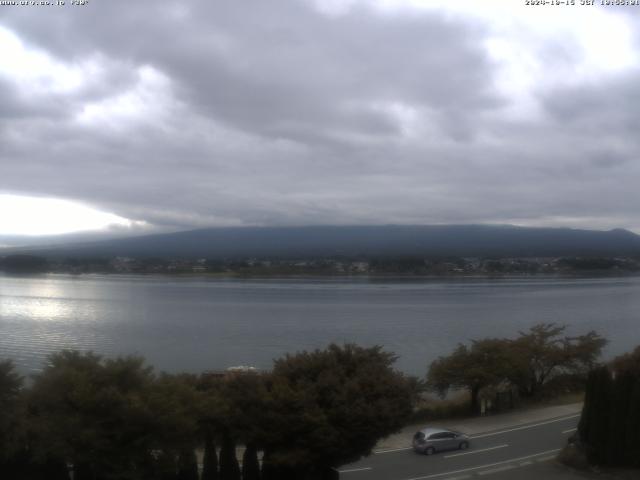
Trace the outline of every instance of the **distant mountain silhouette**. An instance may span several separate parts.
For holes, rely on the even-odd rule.
[[[216,258],[274,257],[285,258],[345,256],[349,257],[394,256],[467,256],[531,257],[536,256],[599,256],[640,255],[640,236],[623,229],[604,231],[580,230],[564,228],[529,228],[506,225],[458,225],[412,226],[385,225],[381,226],[332,226],[212,228],[166,234],[159,234],[78,244],[64,244],[56,246],[24,248],[19,251],[49,256],[102,257],[124,256],[133,257]]]

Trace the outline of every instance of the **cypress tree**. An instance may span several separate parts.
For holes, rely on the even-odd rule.
[[[611,415],[612,380],[610,371],[605,367],[596,369],[594,377],[594,388],[591,408],[593,412],[587,420],[589,422],[588,435],[586,439],[587,447],[587,455],[590,462],[596,464],[605,464],[607,460],[607,448]]]
[[[89,464],[81,462],[79,462],[74,465],[74,480],[93,480],[94,476],[94,472]]]
[[[271,457],[268,451],[264,451],[262,461],[262,465],[261,472],[262,480],[278,480],[273,464],[271,460]]]
[[[139,470],[140,480],[157,480],[160,476],[158,470],[158,466],[157,461],[153,454],[150,451],[143,455],[142,455],[138,463],[137,467]]]
[[[587,380],[583,410],[578,429],[579,436],[585,448],[589,462],[593,464],[617,467],[640,467],[640,347],[633,353],[618,357],[612,363],[611,368],[601,367],[590,372]]]
[[[626,423],[629,407],[630,396],[633,385],[628,375],[618,375],[612,382],[611,407],[609,427],[607,434],[605,462],[608,465],[620,465],[623,461],[625,454],[625,437]]]
[[[222,441],[222,445],[220,453],[220,480],[241,480],[241,474],[239,465],[237,460],[236,453],[235,443],[228,434],[225,434]]]
[[[205,437],[205,444],[203,462],[202,480],[219,480],[218,467],[218,461],[214,439],[210,433],[207,433]]]
[[[48,458],[41,466],[42,477],[41,478],[49,480],[70,480],[69,470],[65,461],[61,459],[52,458]]]
[[[11,456],[11,457],[0,463],[0,468],[1,478],[9,480],[21,480],[25,478],[30,478],[29,473],[31,466],[30,458],[28,452],[25,450]]]
[[[196,455],[193,449],[185,449],[180,453],[178,461],[178,467],[177,480],[199,480],[197,461]]]
[[[257,449],[255,445],[250,442],[246,447],[243,457],[242,474],[242,480],[260,480],[260,467],[257,455]]]
[[[163,451],[159,456],[157,462],[158,471],[159,475],[159,480],[177,480],[177,469],[176,460],[174,455],[168,452]]]
[[[627,419],[625,434],[625,462],[628,466],[635,467],[640,467],[640,371],[634,382],[633,390],[630,396],[630,406]]]
[[[594,419],[594,410],[593,406],[595,393],[595,388],[597,380],[597,375],[595,370],[591,370],[588,375],[585,388],[585,396],[581,415],[578,426],[578,434],[580,439],[583,444],[588,444],[591,437],[591,431]]]

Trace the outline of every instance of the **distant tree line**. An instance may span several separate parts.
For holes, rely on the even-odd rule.
[[[47,271],[49,266],[48,261],[42,257],[30,255],[10,255],[0,259],[0,270],[10,273],[41,273]]]
[[[589,371],[596,365],[606,340],[593,331],[577,336],[563,335],[567,327],[550,323],[542,323],[533,326],[528,331],[520,332],[516,339],[500,338],[490,338],[472,341],[470,345],[459,344],[450,355],[440,357],[431,363],[427,376],[427,384],[429,388],[443,396],[451,389],[463,389],[469,392],[471,414],[480,413],[480,395],[483,389],[514,389],[521,398],[535,398],[544,395],[556,395],[561,388],[573,388],[582,391]]]
[[[590,374],[587,382],[584,406],[578,429],[578,444],[590,464],[617,467],[640,467],[640,345],[631,353],[618,357],[609,365],[594,369]]]
[[[74,480],[251,480],[323,479],[338,478],[336,468],[369,453],[378,440],[403,426],[412,411],[413,383],[391,367],[396,357],[378,347],[366,348],[348,344],[283,357],[275,361],[272,372],[259,374],[157,374],[139,357],[106,358],[90,353],[63,351],[50,356],[46,365],[28,384],[17,374],[12,361],[0,361],[0,478],[10,480],[69,480],[72,471]],[[244,447],[241,465],[237,459],[237,446]]]
[[[19,274],[49,272],[78,274],[87,273],[200,274],[250,276],[308,275],[313,276],[336,275],[365,275],[440,276],[485,275],[493,276],[551,274],[582,275],[609,274],[630,274],[640,272],[640,260],[636,258],[581,257],[537,258],[519,258],[485,257],[480,258],[401,256],[348,256],[285,258],[270,257],[260,258],[199,258],[143,257],[55,257],[47,258],[23,254],[0,257],[0,271]]]

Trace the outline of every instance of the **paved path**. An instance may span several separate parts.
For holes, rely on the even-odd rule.
[[[523,479],[527,478],[525,471],[529,473],[542,464],[553,460],[577,426],[581,405],[576,404],[512,412],[507,414],[463,420],[436,422],[432,425],[463,431],[471,436],[471,449],[464,451],[443,452],[430,456],[416,454],[409,446],[414,432],[426,425],[412,426],[380,443],[374,454],[355,463],[341,468],[341,480],[461,480],[476,478],[515,478],[517,469],[522,471]]]

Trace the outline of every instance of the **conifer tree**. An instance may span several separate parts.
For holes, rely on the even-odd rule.
[[[611,406],[611,410],[609,428],[606,445],[607,449],[606,456],[606,463],[610,465],[620,465],[624,463],[624,459],[626,452],[625,430],[628,428],[627,421],[630,411],[633,407],[630,403],[634,385],[634,379],[628,374],[616,375],[612,383]]]
[[[51,457],[50,457],[40,463],[33,463],[31,470],[33,473],[32,478],[39,480],[70,480],[69,470],[65,461]]]
[[[242,480],[260,480],[260,468],[258,459],[257,454],[257,449],[255,444],[248,444],[243,455],[242,476]]]
[[[205,440],[203,462],[202,480],[219,480],[218,467],[218,459],[213,435],[209,431],[205,435]]]
[[[624,431],[625,445],[625,455],[624,460],[626,465],[633,467],[640,468],[640,372],[637,372],[639,376],[634,383],[633,389],[630,398],[630,408],[626,420],[626,427]]]
[[[178,460],[178,469],[177,480],[199,480],[197,461],[196,455],[193,449],[183,449],[180,453]]]
[[[612,381],[611,374],[605,366],[596,370],[594,378],[595,380],[593,402],[592,406],[593,412],[590,421],[587,456],[592,463],[602,464],[606,463],[607,453],[609,425],[611,416],[611,407]]]
[[[221,450],[220,453],[220,474],[219,476],[220,480],[241,480],[241,474],[240,469],[236,455],[236,447],[234,442],[227,432],[223,437]]]

